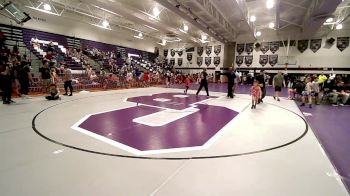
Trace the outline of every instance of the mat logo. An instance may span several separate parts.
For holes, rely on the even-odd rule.
[[[208,148],[215,140],[218,136],[221,129],[235,117],[239,113],[225,107],[203,104],[208,100],[218,98],[212,97],[189,95],[183,95],[175,93],[164,93],[148,96],[131,97],[124,101],[130,103],[135,103],[135,106],[127,108],[87,115],[73,126],[72,128],[83,133],[137,155],[153,154],[194,150]]]

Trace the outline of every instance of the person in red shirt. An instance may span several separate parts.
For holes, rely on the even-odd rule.
[[[184,93],[187,94],[187,92],[189,88],[190,80],[189,75],[187,75],[184,81],[185,87]]]
[[[259,82],[256,80],[255,80],[251,89],[252,103],[251,109],[256,109],[256,105],[257,103],[261,98],[262,92],[261,94],[261,89],[259,85]]]
[[[150,78],[148,71],[145,71],[143,76],[144,84],[145,86],[149,86],[149,82]]]

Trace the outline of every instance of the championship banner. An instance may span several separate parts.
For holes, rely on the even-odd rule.
[[[349,37],[338,37],[337,40],[337,47],[341,52],[346,49],[349,45]]]
[[[270,42],[269,44],[270,46],[269,45],[270,50],[273,54],[277,51],[279,50],[280,43],[276,41],[277,42]]]
[[[298,40],[297,49],[302,53],[308,48],[309,40]]]
[[[221,45],[217,45],[215,46],[214,47],[214,52],[217,56],[218,55],[221,53]]]
[[[164,49],[163,54],[164,52],[164,57],[167,57],[168,55],[168,49]]]
[[[206,46],[205,51],[206,49],[206,54],[209,56],[211,54],[212,50],[212,46]]]
[[[263,67],[264,66],[268,63],[268,55],[260,55],[259,61],[259,65],[260,63]]]
[[[214,57],[214,65],[217,66],[220,64],[220,57]]]
[[[261,51],[264,55],[269,49],[269,42],[262,42],[260,48]]]
[[[169,64],[173,66],[175,65],[175,58],[171,58],[170,61],[170,63]]]
[[[181,50],[177,52],[180,57],[182,56],[183,52],[182,50]]]
[[[211,64],[211,57],[205,57],[205,64],[208,66],[212,65]]]
[[[276,65],[278,61],[278,55],[269,55],[269,64],[272,66]]]
[[[252,64],[253,60],[253,56],[251,55],[247,56],[245,56],[245,63],[248,67]]]
[[[247,54],[251,54],[253,51],[254,47],[254,43],[247,43],[245,47],[245,49]]]
[[[203,47],[197,47],[197,54],[200,56],[202,56],[203,52]]]
[[[243,64],[244,56],[236,56],[236,63],[239,67],[240,66]]]
[[[323,39],[312,39],[310,42],[310,49],[315,53],[321,48],[322,40]]]
[[[178,64],[180,67],[183,63],[183,59],[182,58],[178,58]]]
[[[191,53],[187,53],[187,59],[188,61],[192,61],[193,54]]]
[[[238,54],[242,54],[244,52],[245,48],[245,44],[237,44],[237,50]]]
[[[197,65],[200,66],[203,64],[203,57],[197,57]]]
[[[170,53],[173,58],[175,55],[175,50],[173,49],[172,48]]]

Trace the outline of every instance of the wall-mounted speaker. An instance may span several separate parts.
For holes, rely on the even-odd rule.
[[[334,43],[335,39],[332,37],[328,39],[327,39],[326,43],[327,41],[327,43],[332,45]]]

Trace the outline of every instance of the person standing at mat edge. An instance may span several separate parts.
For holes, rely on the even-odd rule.
[[[282,88],[283,87],[285,86],[285,82],[281,71],[278,71],[278,74],[274,76],[273,81],[273,88],[275,89],[275,93],[273,97],[275,100],[276,98],[278,102],[279,101],[281,100],[279,99]]]
[[[64,71],[64,84],[65,94],[62,95],[68,95],[67,93],[68,87],[70,91],[70,92],[69,96],[72,96],[73,89],[72,84],[72,74],[71,69],[67,66],[69,65],[65,65],[64,68],[65,68]]]
[[[203,67],[203,71],[200,74],[200,85],[198,90],[196,94],[197,96],[203,87],[204,87],[206,91],[208,97],[209,95],[208,88],[208,84],[207,79],[208,75],[206,71],[208,69],[204,68]]]
[[[261,97],[258,101],[257,103],[260,104],[258,103],[263,103],[263,100],[266,94],[265,81],[265,74],[264,70],[261,70],[259,75],[256,76],[256,79],[259,83],[259,85],[261,89]]]
[[[227,73],[220,73],[220,75],[225,75],[227,78],[228,84],[227,97],[232,98],[233,98],[233,89],[235,84],[236,74],[234,70],[233,71],[233,67],[229,67],[229,69]]]

